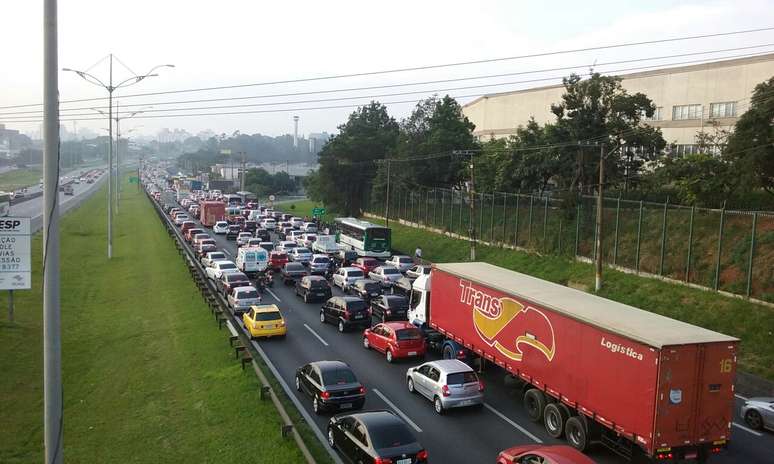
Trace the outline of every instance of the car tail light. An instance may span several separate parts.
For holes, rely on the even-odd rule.
[[[359,393],[361,394],[365,394],[366,392],[366,390],[364,386],[361,386],[359,389]]]
[[[445,398],[446,397],[450,396],[451,393],[449,388],[448,385],[443,385],[442,390],[442,394]]]
[[[393,463],[392,459],[386,458],[377,457],[374,461],[374,464],[393,464]]]
[[[426,450],[422,450],[417,453],[416,458],[419,461],[425,460],[425,462],[428,458],[428,453]]]
[[[668,459],[673,459],[674,456],[672,452],[664,452],[662,453],[658,453],[656,454],[656,458],[661,460]]]
[[[710,448],[710,452],[713,453],[719,453],[721,452],[723,448],[720,446],[714,446]]]
[[[465,354],[464,350],[460,349],[457,354],[457,358],[460,359],[464,359],[466,357]]]
[[[326,400],[330,398],[330,392],[326,391],[322,391],[320,395],[322,399]]]
[[[483,392],[484,390],[484,382],[481,380],[479,380],[479,388],[478,386],[479,392]]]

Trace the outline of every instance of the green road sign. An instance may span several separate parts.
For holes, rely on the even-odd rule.
[[[315,216],[321,216],[325,214],[326,212],[327,211],[323,208],[313,208],[312,211],[312,215]]]
[[[129,177],[129,182],[130,184],[135,183],[139,183],[139,178],[135,176],[131,176],[133,177]]]

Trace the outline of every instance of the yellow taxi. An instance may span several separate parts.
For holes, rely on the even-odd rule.
[[[243,314],[243,323],[252,338],[277,336],[284,337],[287,332],[287,327],[278,307],[273,304],[271,305],[253,305],[247,312]]]

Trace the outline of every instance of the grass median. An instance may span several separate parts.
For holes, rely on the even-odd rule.
[[[123,189],[120,211],[114,224],[114,258],[106,260],[106,220],[104,188],[61,221],[61,285],[64,412],[64,458],[69,462],[256,462],[294,463],[304,461],[293,440],[281,438],[279,417],[271,402],[259,400],[257,379],[251,371],[242,372],[228,344],[225,329],[219,330],[148,200],[134,187]],[[8,323],[4,311],[0,316],[0,445],[0,463],[41,462],[43,454],[41,235],[33,238],[33,290],[15,292],[16,322]],[[316,455],[324,455],[319,446],[308,441]]]
[[[0,190],[7,191],[12,191],[33,185],[38,183],[42,177],[42,171],[38,168],[20,168],[8,172],[0,173]]]

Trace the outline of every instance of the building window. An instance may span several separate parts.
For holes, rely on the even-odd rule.
[[[700,119],[702,116],[702,104],[692,104],[690,105],[682,105],[673,107],[673,120],[683,120]]]
[[[656,107],[652,117],[647,117],[647,116],[644,110],[643,110],[641,114],[641,119],[643,120],[654,121],[661,121],[662,119],[662,113],[663,107],[658,106],[660,107]]]
[[[676,144],[672,146],[671,156],[681,158],[688,155],[699,154],[699,149],[698,145],[692,144]]]
[[[736,117],[735,102],[722,102],[720,103],[712,103],[710,106],[710,116],[713,118]]]

